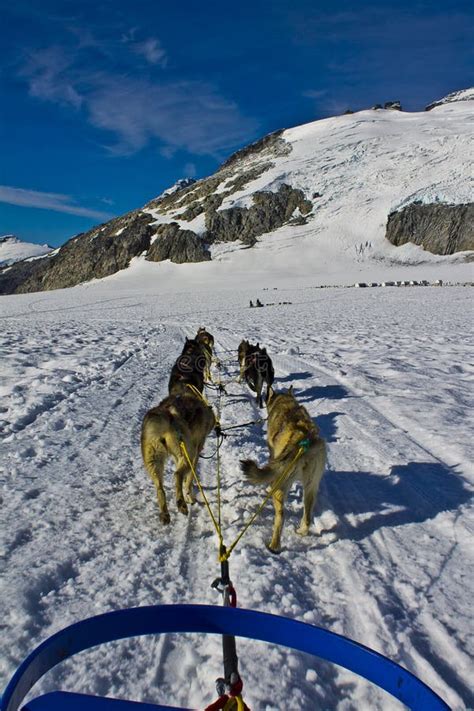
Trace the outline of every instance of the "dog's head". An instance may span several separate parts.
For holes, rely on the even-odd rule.
[[[250,345],[248,341],[246,340],[242,340],[238,347],[238,352],[239,360],[242,360],[245,356]]]
[[[293,385],[288,390],[284,391],[275,391],[271,385],[268,389],[268,394],[266,400],[266,404],[268,412],[283,405],[284,402],[288,403],[289,396],[294,400],[295,400],[293,392]]]
[[[211,333],[208,332],[204,327],[200,327],[196,335],[195,340],[206,345],[210,349],[212,349],[214,345],[214,338]]]
[[[187,354],[198,352],[199,352],[200,348],[201,347],[199,342],[195,339],[190,339],[186,337],[184,347],[183,345],[182,355]]]

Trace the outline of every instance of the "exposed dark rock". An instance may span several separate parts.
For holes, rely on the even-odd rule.
[[[287,155],[291,153],[292,147],[281,137],[284,130],[284,128],[267,135],[251,144],[239,150],[233,154],[221,165],[220,170],[235,166],[235,164],[248,157],[262,153],[267,153],[272,156],[276,156]]]
[[[16,264],[9,270],[0,272],[0,293],[22,293],[41,290],[50,290],[72,286],[92,279],[105,277],[127,267],[131,259],[147,250],[154,230],[150,225],[153,218],[145,213],[134,211],[71,239],[53,256],[31,261],[23,261]]]
[[[400,210],[392,213],[388,217],[386,232],[386,238],[393,244],[397,246],[410,242],[421,246],[426,250],[438,255],[447,255],[462,251],[474,250],[474,204],[455,205],[443,204],[424,204],[415,202]]]
[[[372,110],[379,110],[383,108],[381,104],[378,103],[376,104],[372,107]]]
[[[297,207],[302,215],[308,214],[312,208],[311,202],[305,199],[303,192],[283,183],[277,192],[260,191],[253,195],[253,204],[250,208],[236,207],[206,214],[206,238],[208,243],[240,240],[248,244],[254,244],[257,236],[278,228],[289,221]]]
[[[149,202],[145,207],[147,209],[153,209],[158,208],[162,212],[166,212],[178,209],[187,206],[196,201],[211,195],[225,178],[225,176],[216,174],[216,175],[197,181],[191,185],[183,189],[168,195],[161,196]]]
[[[40,291],[43,289],[42,282],[42,278],[54,258],[48,256],[31,261],[26,260],[17,262],[0,270],[0,294],[5,294],[24,293],[30,291]],[[30,288],[23,288],[28,281]]]
[[[200,214],[207,211],[216,210],[221,204],[224,198],[224,194],[212,194],[202,200],[198,200],[190,205],[184,212],[175,216],[179,219],[190,221],[192,220]]]
[[[304,216],[300,214],[293,217],[289,220],[287,224],[290,225],[295,226],[299,226],[307,224],[307,218]]]
[[[209,252],[200,238],[193,232],[189,230],[182,230],[176,222],[159,225],[154,229],[157,236],[148,250],[146,260],[158,262],[168,259],[175,263],[196,262],[207,261],[211,258]]]
[[[163,197],[169,195],[174,194],[196,183],[198,181],[193,178],[184,178],[176,181],[174,185],[164,191],[161,196]]]
[[[262,163],[250,169],[248,169],[238,174],[230,181],[226,185],[226,189],[225,194],[226,196],[243,189],[246,185],[259,177],[265,172],[272,168],[274,164],[270,162]]]
[[[243,189],[246,185],[256,179],[266,171],[272,167],[273,163],[263,163],[236,175],[229,170],[220,171],[221,179],[207,179],[200,181],[200,185],[195,187],[195,189],[187,193],[184,198],[177,196],[177,201],[173,204],[169,201],[159,203],[159,209],[168,211],[187,204],[188,206],[184,212],[176,215],[177,218],[191,221],[200,214],[217,210],[225,198],[233,193]],[[228,175],[232,176],[231,180],[227,182],[225,191],[217,194],[213,192],[219,184],[225,181]]]
[[[384,107],[384,109],[389,110],[394,110],[401,111],[402,109],[400,101],[388,101],[390,102],[385,102]]]

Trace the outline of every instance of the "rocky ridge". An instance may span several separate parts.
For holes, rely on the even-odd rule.
[[[457,205],[439,204],[424,204],[420,202],[414,202],[397,211],[392,212],[388,217],[386,232],[386,238],[397,247],[409,242],[421,246],[426,250],[434,254],[443,255],[449,255],[459,252],[474,250],[474,203]]]
[[[301,191],[282,182],[275,191],[266,190],[256,191],[252,197],[252,204],[218,210],[223,203],[266,172],[273,165],[270,158],[290,153],[292,147],[282,140],[280,131],[269,135],[232,155],[213,176],[197,181],[188,179],[179,182],[140,209],[133,211],[74,237],[52,255],[33,262],[22,262],[0,272],[0,293],[20,293],[69,287],[96,278],[103,278],[127,267],[133,257],[144,256],[149,261],[162,261],[168,259],[176,263],[207,261],[212,257],[208,248],[212,243],[240,240],[250,246],[254,244],[258,236],[288,223],[301,224],[312,209],[312,204]],[[204,230],[198,233],[183,226],[183,222],[191,222],[201,214],[204,219]]]

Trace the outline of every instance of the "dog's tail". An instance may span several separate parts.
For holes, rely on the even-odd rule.
[[[241,469],[244,475],[251,483],[258,484],[270,484],[276,482],[287,472],[282,482],[293,473],[294,469],[292,462],[296,457],[297,452],[293,449],[282,453],[278,458],[268,462],[265,466],[260,467],[252,460],[240,460]]]

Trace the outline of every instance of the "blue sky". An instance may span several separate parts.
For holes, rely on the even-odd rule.
[[[355,110],[398,98],[407,111],[422,110],[427,103],[452,91],[473,85],[474,10],[472,1],[420,2],[284,0],[241,0],[235,3],[183,0],[178,3],[155,1],[65,0],[0,0],[3,18],[0,35],[3,58],[0,70],[0,234],[13,232],[23,239],[56,245],[106,219],[142,205],[181,177],[203,177],[213,172],[231,152],[273,130],[340,113],[349,107]]]

